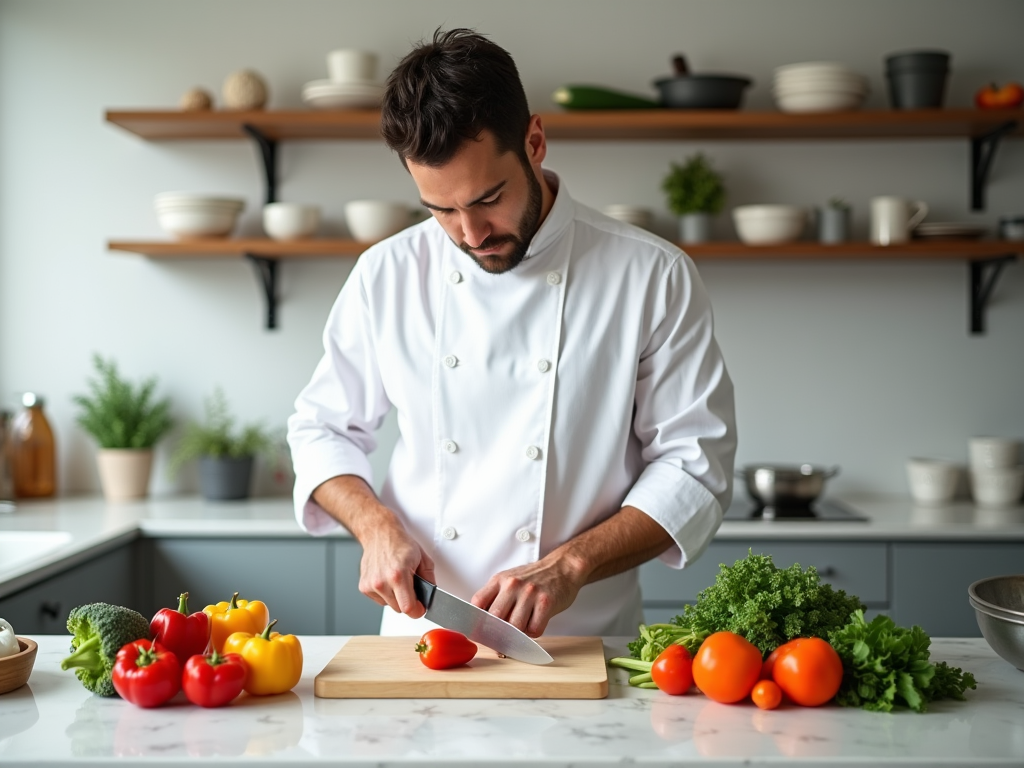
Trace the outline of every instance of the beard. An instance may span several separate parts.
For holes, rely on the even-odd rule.
[[[457,244],[481,269],[491,274],[501,274],[512,270],[522,262],[538,229],[542,207],[542,191],[538,180],[530,167],[524,168],[528,187],[528,197],[526,206],[515,234],[496,235],[488,237],[473,250],[465,242]],[[497,254],[491,256],[479,257],[474,254],[474,250],[485,250],[501,246],[507,244],[512,244],[512,250],[506,255]]]

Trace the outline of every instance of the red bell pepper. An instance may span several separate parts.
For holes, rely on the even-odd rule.
[[[209,655],[196,655],[190,658],[185,666],[182,681],[182,689],[190,702],[203,707],[217,707],[227,704],[239,695],[245,685],[249,671],[248,663],[239,655],[231,653],[222,655],[215,650]]]
[[[209,644],[211,630],[209,616],[201,611],[188,615],[187,601],[190,593],[186,592],[179,595],[179,609],[163,608],[158,611],[150,622],[150,631],[152,638],[174,654],[183,668],[191,656],[204,654]]]
[[[140,707],[156,707],[171,699],[181,688],[181,666],[173,653],[154,641],[140,639],[127,644],[118,651],[111,675],[113,686],[121,697]]]

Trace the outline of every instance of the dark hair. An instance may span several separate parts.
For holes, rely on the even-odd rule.
[[[531,115],[515,63],[509,53],[473,30],[461,28],[444,32],[438,27],[430,43],[422,42],[402,60],[388,78],[382,104],[381,131],[387,145],[398,154],[404,165],[407,160],[431,167],[440,167],[450,160],[466,140],[476,139],[484,129],[493,133],[499,153],[513,151],[526,163],[525,138]]]

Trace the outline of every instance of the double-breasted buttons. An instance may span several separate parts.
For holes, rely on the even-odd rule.
[[[536,446],[529,446],[526,450],[526,456],[528,459],[535,460],[539,458],[541,453],[540,449]]]
[[[443,361],[446,366],[450,368],[456,367],[458,363],[457,357],[453,355],[448,355],[444,357]]]
[[[443,441],[442,446],[445,451],[449,453],[453,453],[457,452],[458,448],[457,444],[453,441],[449,439]]]
[[[443,529],[441,533],[444,539],[451,540],[455,539],[457,535],[457,531],[454,527],[448,526]]]
[[[551,368],[551,362],[545,359],[540,359],[537,363],[537,367],[540,372],[544,373],[548,372]]]
[[[562,279],[560,273],[553,271],[547,274],[547,283],[552,286],[556,286],[560,284]]]
[[[449,274],[449,279],[452,284],[457,284],[463,281],[463,277],[459,271],[454,271]]]
[[[527,528],[522,528],[517,531],[515,535],[517,540],[523,543],[527,543],[531,540],[532,536],[531,532]]]

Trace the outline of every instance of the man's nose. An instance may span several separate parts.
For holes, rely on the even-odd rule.
[[[471,248],[477,248],[485,241],[490,234],[491,230],[484,217],[473,211],[467,211],[462,214],[461,224],[465,243]]]

